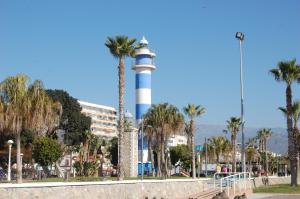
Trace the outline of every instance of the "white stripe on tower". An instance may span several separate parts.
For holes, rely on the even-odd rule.
[[[136,104],[147,104],[151,105],[151,89],[145,88],[138,88],[140,89],[136,89]]]

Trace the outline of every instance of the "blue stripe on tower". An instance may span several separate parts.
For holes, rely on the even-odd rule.
[[[146,113],[149,108],[150,108],[151,104],[136,104],[136,119],[138,120],[142,119],[142,116]]]
[[[141,55],[137,55],[136,58],[136,65],[152,65],[153,63],[153,61],[151,57],[149,56],[151,55],[147,55],[143,54]]]
[[[136,89],[142,88],[146,88],[151,89],[151,74],[149,73],[136,73]]]

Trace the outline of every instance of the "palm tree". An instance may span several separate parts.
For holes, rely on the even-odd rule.
[[[226,138],[223,148],[224,146],[223,150],[222,154],[223,154],[224,159],[227,163],[229,160],[229,158],[232,152],[232,146],[231,142],[227,139]]]
[[[271,129],[268,129],[264,128],[260,130],[257,133],[257,138],[259,139],[260,145],[261,149],[260,147],[261,152],[264,152],[265,154],[265,168],[266,174],[268,177],[268,164],[267,147],[267,140],[272,134],[272,133]]]
[[[237,135],[240,129],[241,123],[241,122],[240,118],[235,117],[231,117],[230,120],[227,120],[227,128],[231,133],[231,137],[232,149],[232,158],[233,162],[232,169],[233,167],[233,172],[236,172],[236,143]]]
[[[227,141],[226,137],[222,136],[215,136],[213,137],[208,140],[212,146],[214,150],[216,157],[217,163],[220,163],[220,156],[222,155],[224,156],[226,149],[228,146],[228,139]]]
[[[292,83],[300,80],[300,66],[296,64],[296,59],[294,59],[290,61],[282,61],[278,63],[277,68],[270,70],[270,73],[274,76],[276,81],[283,82],[287,83],[286,84],[286,115],[287,123],[288,143],[288,154],[290,162],[291,168],[291,186],[297,186],[297,154],[296,141],[293,130],[292,109]]]
[[[17,152],[17,182],[22,184],[22,179],[21,150],[21,134],[26,128],[38,134],[45,134],[53,129],[58,125],[61,114],[61,107],[58,103],[54,103],[47,95],[40,81],[35,81],[33,84],[29,85],[29,77],[25,75],[17,75],[6,78],[0,85],[0,116],[1,130],[5,132],[10,133],[16,136]]]
[[[157,175],[163,177],[161,178],[166,178],[168,173],[167,156],[167,141],[171,134],[174,134],[180,131],[183,125],[183,117],[176,107],[167,103],[161,104],[153,105],[144,116],[145,126],[148,125],[152,127],[154,135],[155,143],[157,144],[154,150],[156,150],[158,167]]]
[[[300,136],[299,132],[298,123],[300,116],[300,100],[296,101],[295,101],[292,106],[292,112],[293,124],[294,124],[293,128],[294,134],[296,138],[297,141],[296,142],[298,151],[298,155],[299,157],[300,145]],[[300,184],[300,161],[298,161],[297,178],[297,184]],[[279,111],[280,110],[284,113],[285,117],[287,115],[287,111],[286,108],[282,107],[279,107]]]
[[[151,122],[143,120],[145,125],[146,123],[146,126],[144,126],[144,133],[146,134],[148,145],[148,161],[151,162],[152,166],[153,169],[154,167],[153,168],[154,165],[154,159],[153,148],[155,148],[155,141],[154,139],[155,133],[153,128],[152,125],[148,124]],[[152,172],[152,175],[154,175],[154,172]]]
[[[253,149],[256,145],[257,141],[257,137],[252,137],[254,138],[249,138],[246,144],[247,146],[248,147],[252,147]]]
[[[207,141],[206,146],[205,144],[201,153],[201,157],[204,158],[206,155],[206,151],[207,149],[207,153],[208,161],[206,163],[206,164],[211,163],[215,163],[216,157],[215,149],[214,148],[212,144],[209,140],[208,138],[208,143]]]
[[[252,164],[253,160],[257,159],[258,155],[258,153],[256,149],[252,147],[248,147],[246,150],[246,157],[249,167],[248,165],[249,171],[250,173],[252,170]]]
[[[205,108],[200,105],[197,106],[193,104],[188,104],[187,106],[183,108],[184,113],[187,115],[190,120],[187,124],[185,130],[189,138],[191,144],[192,160],[192,168],[193,178],[196,178],[196,172],[195,153],[195,137],[196,125],[195,120],[198,116],[199,117],[205,113]]]
[[[119,141],[119,147],[118,176],[118,180],[123,180],[124,176],[124,162],[122,153],[124,129],[124,93],[125,87],[124,74],[125,66],[124,68],[125,62],[125,58],[131,56],[133,56],[134,52],[134,44],[136,40],[137,39],[130,39],[126,36],[116,36],[115,38],[109,37],[108,37],[106,42],[105,45],[109,48],[110,52],[114,57],[118,59],[119,63],[118,67],[119,83],[119,131],[118,135]]]

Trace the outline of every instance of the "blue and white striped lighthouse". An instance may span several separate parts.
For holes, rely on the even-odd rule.
[[[156,69],[156,68],[153,63],[153,58],[155,57],[155,53],[151,51],[148,47],[148,41],[147,41],[144,36],[139,43],[141,47],[141,48],[135,50],[135,62],[132,69],[136,71],[136,119],[137,123],[139,123],[144,115],[150,107],[151,105],[151,72]]]
[[[151,51],[148,47],[148,42],[143,35],[143,37],[139,43],[141,47],[135,50],[135,62],[132,68],[136,73],[135,81],[136,89],[136,119],[137,125],[139,125],[144,115],[151,106],[151,72],[157,68],[154,65],[153,60],[155,56],[155,53]],[[143,136],[139,135],[138,143],[139,157],[140,162],[142,156],[143,162],[147,162],[148,156],[147,145],[147,141],[144,136],[143,151],[142,148],[142,137]],[[143,156],[139,155],[143,154]]]

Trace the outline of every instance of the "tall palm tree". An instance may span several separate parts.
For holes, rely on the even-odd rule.
[[[282,61],[278,63],[277,67],[269,71],[274,76],[276,81],[283,82],[285,82],[286,86],[286,111],[287,109],[286,117],[287,122],[288,144],[288,154],[290,162],[291,168],[291,186],[297,186],[297,154],[296,141],[293,130],[292,109],[292,83],[300,80],[300,66],[296,64],[296,59],[294,59],[290,61]]]
[[[227,126],[228,132],[229,130],[231,134],[232,152],[232,158],[233,162],[232,169],[233,167],[233,172],[236,172],[236,145],[237,135],[240,129],[241,123],[241,119],[236,117],[232,117],[228,120],[227,121]]]
[[[257,133],[257,138],[259,139],[260,145],[261,149],[260,147],[261,152],[265,153],[265,167],[266,175],[268,175],[268,170],[269,166],[268,164],[267,147],[267,142],[268,138],[272,135],[272,131],[273,130],[264,128],[260,130]]]
[[[150,125],[153,129],[153,133],[155,134],[154,138],[157,145],[154,149],[156,150],[158,167],[157,175],[163,178],[166,178],[168,174],[167,172],[168,168],[167,161],[167,141],[171,134],[179,133],[182,128],[184,119],[182,115],[175,106],[171,105],[167,103],[162,104],[152,105],[144,117],[145,125]]]
[[[33,84],[29,85],[29,77],[25,75],[17,75],[6,78],[0,85],[0,116],[1,130],[5,132],[13,134],[16,138],[17,150],[17,182],[21,184],[22,180],[21,149],[21,134],[26,128],[38,134],[45,134],[53,129],[58,125],[61,114],[61,107],[58,103],[54,103],[47,95],[40,81],[35,81]]]
[[[293,125],[294,123],[293,128],[294,134],[296,138],[297,142],[296,141],[298,151],[298,155],[299,157],[300,149],[300,135],[298,126],[298,122],[300,117],[300,100],[296,101],[295,101],[292,106],[292,111]],[[300,161],[298,161],[297,178],[297,184],[300,184]],[[280,109],[285,115],[285,116],[287,115],[287,111],[286,108],[282,107],[279,107],[279,111]]]
[[[193,178],[196,178],[196,171],[195,152],[195,140],[196,124],[195,120],[198,116],[199,117],[205,113],[205,109],[203,106],[199,105],[198,106],[194,104],[188,104],[187,106],[183,108],[184,113],[186,114],[189,119],[189,123],[188,121],[187,126],[185,129],[188,136],[191,144],[192,162],[192,170]]]
[[[130,39],[126,36],[116,36],[115,38],[109,37],[107,39],[105,45],[109,48],[110,52],[114,57],[118,59],[119,64],[118,65],[119,87],[119,131],[118,135],[119,141],[119,147],[118,176],[118,180],[123,180],[124,176],[124,162],[122,153],[124,129],[124,102],[125,80],[124,82],[125,59],[126,57],[133,56],[135,47],[134,46],[136,39]]]

